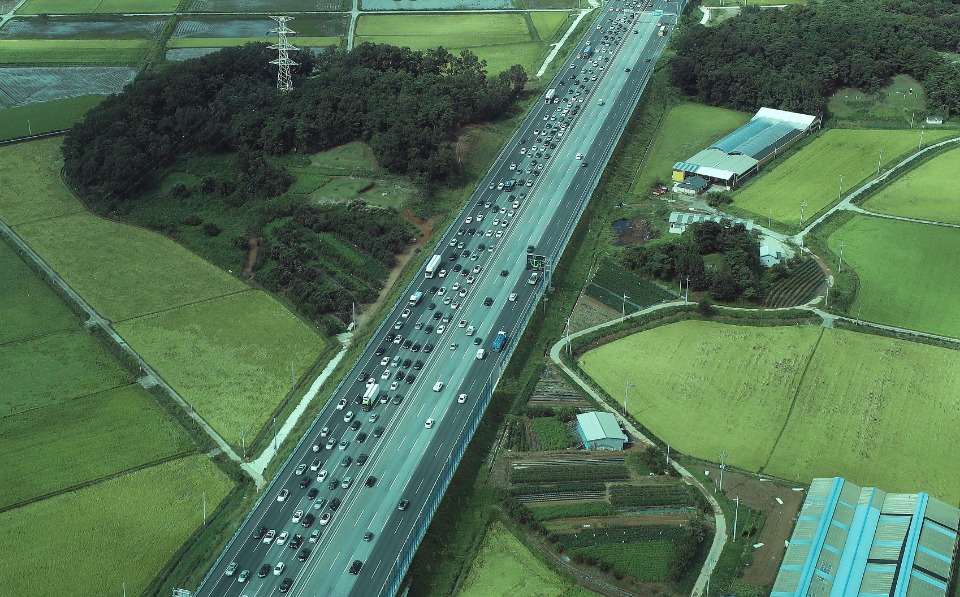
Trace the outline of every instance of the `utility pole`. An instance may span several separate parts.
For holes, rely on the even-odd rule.
[[[879,157],[878,161],[877,174],[879,175],[880,173],[882,160],[882,156],[883,148],[879,148]]]
[[[625,385],[625,389],[624,412],[624,416],[628,415],[627,414],[627,410],[628,392],[631,387],[636,387],[634,386],[636,385],[631,382],[627,382]]]
[[[689,276],[686,276],[686,285],[685,292],[686,290],[685,298],[685,302],[689,304],[689,290],[690,280]]]
[[[245,442],[245,429],[244,427],[241,431],[242,456],[244,458],[246,457]]]
[[[623,295],[622,308],[621,323],[625,318],[625,304],[627,297],[628,296],[624,293]]]
[[[738,514],[739,506],[739,496],[737,496],[735,500],[736,504],[735,515],[733,526],[733,540],[736,541],[737,535]]]
[[[720,464],[719,489],[722,494],[723,473],[725,468],[725,459],[727,455],[726,451],[721,451],[720,455],[719,453],[721,463]]]
[[[843,176],[842,173],[839,177],[840,180],[839,185],[839,191],[838,198],[839,200],[842,196],[842,188]]]
[[[566,324],[566,338],[565,342],[568,354],[572,354],[569,341],[570,328],[571,324],[571,318],[568,316]]]
[[[800,226],[802,229],[803,223],[804,210],[807,205],[807,204],[806,200],[801,203],[800,222]]]
[[[203,492],[203,524],[205,527],[206,523],[206,494],[207,493]]]
[[[275,453],[278,452],[278,439],[276,423],[277,420],[276,417],[273,417],[273,425],[275,437]]]
[[[925,127],[925,125],[921,125],[921,132],[920,139],[918,147],[918,150],[922,148],[922,142],[923,134]]]
[[[845,242],[841,242],[839,246],[840,253],[839,256],[838,271],[838,275],[842,270],[842,266],[843,250],[845,246]]]

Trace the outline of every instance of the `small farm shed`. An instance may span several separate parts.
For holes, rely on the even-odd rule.
[[[604,412],[588,412],[577,416],[577,429],[585,449],[590,450],[607,450],[618,451],[622,450],[627,438],[620,428],[614,415]]]

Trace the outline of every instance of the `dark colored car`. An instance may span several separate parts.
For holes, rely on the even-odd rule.
[[[341,500],[338,498],[334,498],[330,501],[329,505],[329,509],[332,511],[336,511],[341,503]]]
[[[426,344],[423,348],[423,352],[428,354],[433,351],[434,345],[430,344]]]
[[[301,489],[305,489],[307,487],[311,484],[311,477],[307,476],[303,476],[299,482],[299,486]]]
[[[268,529],[264,526],[260,526],[253,534],[251,538],[257,541],[261,540],[266,533]]]
[[[363,538],[364,541],[369,542],[373,539],[374,535],[372,532],[368,531],[364,533]]]
[[[316,498],[319,492],[319,490],[315,487],[311,488],[307,494],[307,498],[308,500],[312,500]]]
[[[293,584],[293,580],[290,578],[285,578],[278,587],[278,591],[281,593],[287,593]],[[305,560],[300,560],[303,561]]]
[[[431,310],[435,309],[437,305],[436,304],[435,302],[430,302],[428,306],[428,309]]]
[[[352,462],[352,457],[350,456],[345,456],[341,462],[341,467],[349,467]]]
[[[363,453],[361,453],[358,457],[356,461],[356,465],[358,466],[362,466],[368,459],[369,458],[367,454]]]
[[[377,438],[381,437],[384,431],[384,427],[380,426],[382,427],[377,427],[373,432],[373,438]]]
[[[486,297],[483,302],[484,305],[490,307],[488,306],[492,306],[493,302],[493,299],[490,297]]]
[[[302,520],[301,525],[305,528],[309,528],[314,522],[317,518],[312,514],[306,514]]]
[[[479,244],[478,247],[478,251],[483,251],[486,249],[486,245],[484,244]]]
[[[527,249],[527,253],[530,254],[531,254],[535,251],[535,247],[532,245],[528,245]]]
[[[302,548],[298,554],[297,561],[304,562],[308,559],[312,552],[311,548]]]
[[[368,477],[365,482],[365,486],[369,488],[373,487],[375,484],[377,480],[375,476],[368,476]]]
[[[404,379],[405,375],[402,371],[397,371],[395,378],[396,381],[401,381]]]
[[[363,443],[367,438],[368,437],[366,433],[361,432],[357,434],[355,442],[359,443]]]
[[[264,563],[261,567],[258,572],[258,576],[261,578],[265,578],[271,571],[273,567],[268,563]]]
[[[359,574],[363,564],[363,562],[359,560],[355,560],[351,565],[349,571],[350,574],[355,575]]]
[[[331,478],[327,485],[329,490],[333,490],[339,487],[339,480],[335,478]]]
[[[406,359],[402,362],[401,366],[406,369],[409,369],[412,364],[412,362],[410,359]]]
[[[508,270],[504,269],[505,270],[501,270],[500,275],[502,277],[507,277],[509,274]]]
[[[441,319],[443,315],[442,312],[438,312],[440,311],[436,312],[435,312],[432,317],[433,319],[437,320]]]
[[[355,419],[352,423],[351,422],[350,428],[355,431],[360,429],[361,425],[360,421]]]
[[[394,405],[399,405],[401,404],[403,400],[403,396],[401,395],[396,395],[392,401],[393,406]]]
[[[423,361],[419,360],[418,360],[414,363],[413,368],[418,371],[422,369],[424,365]]]
[[[383,346],[379,346],[376,350],[375,352],[376,356],[380,356],[384,354],[385,352],[385,347]],[[357,381],[361,381],[363,380],[359,380]]]
[[[303,537],[297,533],[293,538],[288,545],[289,549],[299,549],[303,542]]]
[[[411,384],[413,384],[416,379],[416,375],[414,374],[410,374],[406,379],[406,383]]]
[[[453,267],[453,271],[456,272],[462,271],[461,270],[463,266],[461,264],[457,264]]]
[[[408,508],[410,504],[409,500],[404,499],[399,502],[398,506],[398,510],[401,511],[406,511]]]
[[[357,380],[359,382],[365,382],[368,377],[368,376],[367,372],[362,372],[358,375]],[[388,338],[393,339],[389,337],[393,335],[392,334],[388,334]]]
[[[410,349],[413,343],[410,339],[408,339],[404,341],[402,346],[403,346],[404,349]]]
[[[421,346],[419,343],[415,343],[411,348],[412,352],[418,352],[421,350]]]

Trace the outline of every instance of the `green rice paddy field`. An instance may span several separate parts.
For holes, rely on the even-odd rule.
[[[750,120],[751,115],[737,111],[691,103],[685,103],[672,108],[664,118],[654,138],[640,174],[631,191],[637,195],[647,196],[654,181],[658,179],[668,183],[671,177],[673,165],[678,161],[685,160]]]
[[[772,162],[760,176],[733,197],[735,205],[764,217],[771,215],[773,219],[795,226],[799,224],[801,205],[805,200],[804,219],[808,221],[838,200],[841,174],[845,194],[876,173],[881,147],[883,151],[882,165],[888,165],[900,159],[905,154],[917,149],[920,138],[920,130],[867,130],[829,129],[802,149],[784,160]],[[925,145],[956,134],[951,131],[927,131],[923,138]]]
[[[857,215],[828,238],[831,250],[838,254],[840,242],[844,243],[844,264],[856,270],[860,283],[859,292],[850,312],[863,319],[889,325],[960,338],[960,277],[956,273],[955,265],[960,259],[960,229]]]
[[[13,40],[0,40],[0,54],[4,64],[80,64],[125,64],[138,63],[144,60],[149,49],[151,41],[146,39],[132,39],[90,40],[82,39],[68,40],[52,39],[48,40],[30,39],[17,39]]]
[[[107,96],[95,94],[55,100],[0,110],[0,141],[23,137],[33,134],[39,134],[67,129],[80,120],[86,112],[100,103]]]
[[[175,11],[178,7],[180,0],[28,0],[16,13],[25,15],[48,14],[82,14],[105,13],[165,13]]]
[[[960,185],[960,149],[954,149],[933,158],[907,173],[871,197],[862,207],[875,212],[912,218],[960,224],[960,196],[956,191]]]
[[[819,476],[842,475],[861,485],[877,485],[889,491],[926,491],[951,503],[960,499],[960,468],[943,466],[942,454],[953,453],[960,431],[960,351],[818,326],[762,327],[737,326],[701,321],[685,321],[638,333],[586,353],[580,358],[581,367],[611,396],[619,400],[628,381],[635,384],[629,400],[629,412],[657,436],[683,453],[713,461],[723,449],[734,466],[803,482]]]
[[[242,38],[211,37],[207,38],[189,38],[169,39],[166,45],[167,48],[216,48],[238,46],[250,43],[269,41],[274,42],[276,40],[267,37],[253,38]],[[292,40],[300,48],[313,47],[324,47],[332,45],[339,45],[340,41],[339,37],[298,37]]]
[[[179,459],[115,478],[83,489],[0,513],[0,533],[17,549],[8,549],[0,560],[0,574],[3,578],[3,593],[9,595],[122,595],[123,583],[129,595],[141,594],[171,556],[202,524],[202,509],[204,493],[209,516],[233,487],[230,481],[205,455]]]
[[[462,597],[487,597],[491,595],[509,595],[513,597],[590,597],[596,594],[556,574],[538,559],[499,522],[488,527],[479,552],[458,595]]]
[[[17,280],[16,284],[0,283],[0,320],[4,323],[0,328],[0,356],[6,344],[32,337],[41,336],[62,330],[79,328],[79,323],[75,315],[67,309],[60,299],[40,278],[36,276],[12,249],[4,242],[0,242],[0,281]],[[6,367],[0,367],[1,377]],[[0,405],[0,417],[4,407]]]
[[[519,63],[529,70],[533,68],[562,22],[567,18],[567,13],[548,13],[531,19],[534,26],[533,31],[522,13],[496,13],[491,14],[455,14],[445,15],[431,14],[363,15],[358,19],[355,43],[371,42],[388,44],[420,50],[442,46],[455,55],[467,48],[486,62],[488,73],[495,74]]]

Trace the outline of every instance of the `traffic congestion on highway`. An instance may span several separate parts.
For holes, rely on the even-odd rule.
[[[551,263],[563,250],[666,41],[659,33],[665,22],[675,24],[675,16],[652,13],[658,2],[609,1],[544,93],[426,262],[278,474],[198,590],[197,595],[388,595],[392,580],[406,571],[401,557],[419,543],[418,525],[432,517],[431,498],[445,488],[437,483],[458,447],[469,441],[471,419],[482,415],[480,398],[492,391],[532,309],[549,284]]]

